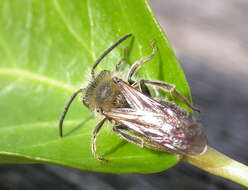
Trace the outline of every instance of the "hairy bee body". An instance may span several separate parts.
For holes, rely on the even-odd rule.
[[[96,142],[97,136],[105,121],[109,120],[113,123],[112,128],[115,133],[124,139],[139,146],[166,151],[178,154],[195,155],[204,153],[207,148],[207,140],[198,124],[193,121],[186,111],[171,103],[163,100],[158,101],[150,96],[148,85],[152,85],[165,91],[170,93],[187,105],[194,111],[200,111],[193,107],[190,102],[175,89],[175,86],[161,81],[155,81],[144,79],[137,81],[132,80],[132,76],[136,73],[140,66],[152,59],[157,51],[156,43],[152,40],[152,53],[148,56],[136,61],[129,69],[127,77],[127,83],[115,77],[113,72],[104,70],[95,76],[95,70],[104,57],[110,53],[117,46],[128,38],[133,35],[127,34],[120,39],[107,49],[96,61],[92,67],[91,72],[92,79],[86,88],[81,88],[74,92],[65,106],[59,121],[59,136],[63,136],[62,128],[65,117],[73,101],[78,94],[83,94],[82,100],[85,106],[89,108],[93,113],[98,112],[105,117],[98,123],[93,131],[91,151],[95,158],[101,161],[107,161],[97,154]],[[119,65],[123,60],[116,65],[115,72],[119,71]]]
[[[188,114],[187,112],[170,102],[164,101],[158,101],[142,93],[133,87],[118,79],[117,85],[129,104],[130,108],[114,108],[109,111],[103,111],[103,113],[106,117],[111,118],[120,123],[128,130],[139,136],[143,137],[144,145],[150,148],[163,150],[178,154],[195,155],[204,153],[207,148],[207,140],[200,127]],[[149,143],[145,142],[149,141]]]

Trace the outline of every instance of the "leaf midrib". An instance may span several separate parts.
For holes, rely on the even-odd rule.
[[[63,83],[59,81],[46,76],[31,72],[20,69],[12,68],[14,69],[4,68],[0,68],[0,75],[7,75],[17,77],[15,78],[20,77],[29,80],[35,81],[38,82],[45,84],[47,84],[54,87],[62,89],[69,92],[73,92],[77,89],[76,88],[68,84]]]

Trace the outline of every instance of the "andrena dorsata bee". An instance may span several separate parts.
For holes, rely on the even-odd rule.
[[[135,62],[130,68],[127,77],[127,82],[125,82],[117,76],[115,76],[115,72],[103,70],[95,77],[95,69],[107,54],[108,55],[115,47],[133,35],[129,34],[124,36],[104,52],[97,60],[92,67],[91,72],[91,80],[86,88],[81,88],[74,92],[65,107],[59,122],[59,135],[63,137],[62,129],[64,120],[70,106],[73,101],[78,94],[83,94],[82,100],[84,105],[89,108],[92,112],[101,114],[104,118],[98,123],[93,131],[92,144],[91,150],[95,158],[101,161],[105,161],[105,159],[98,155],[96,149],[96,143],[97,135],[103,125],[107,120],[111,122],[113,131],[115,133],[124,139],[141,147],[146,147],[159,150],[181,154],[195,155],[203,153],[206,149],[207,145],[207,141],[198,124],[194,122],[187,113],[172,103],[167,101],[157,101],[151,97],[148,85],[156,86],[170,93],[186,104],[194,111],[199,111],[191,105],[186,98],[181,95],[175,88],[175,86],[163,82],[157,81],[144,80],[134,81],[132,78],[142,64],[152,59],[157,50],[155,41],[152,42],[153,51],[149,56]],[[115,70],[118,71],[120,64],[118,63]]]

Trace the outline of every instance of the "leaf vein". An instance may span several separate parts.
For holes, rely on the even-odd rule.
[[[45,76],[40,75],[38,74],[34,74],[30,72],[18,69],[12,69],[4,68],[0,68],[0,75],[8,75],[16,77],[23,77],[21,78],[37,81],[41,83],[46,84],[59,88],[63,89],[67,91],[71,92],[75,91],[76,87],[75,89],[73,86],[66,84],[63,83]]]
[[[91,133],[89,131],[88,135],[87,133],[75,135],[68,137],[63,138],[59,137],[56,139],[55,139],[48,141],[42,143],[36,144],[25,146],[22,147],[23,150],[26,150],[38,147],[45,146],[52,144],[55,144],[59,142],[59,141],[71,139],[79,138],[87,136],[90,136]]]
[[[31,126],[35,127],[39,126],[42,127],[46,127],[51,126],[55,127],[56,126],[57,128],[58,121],[48,121],[46,122],[40,122],[32,123],[28,123],[13,125],[8,125],[0,128],[0,133],[3,130],[12,130],[16,128],[20,128],[33,127]],[[65,121],[65,124],[68,125],[77,124],[82,121],[80,120],[69,120]]]
[[[64,12],[63,11],[59,4],[58,0],[53,0],[55,9],[60,17],[61,17],[62,20],[70,33],[76,40],[80,45],[81,43],[81,45],[88,53],[91,57],[93,59],[92,53],[91,52],[87,45],[82,39],[78,33],[74,30],[70,23],[67,19]]]
[[[89,5],[90,1],[88,0],[86,0],[86,5],[87,3],[86,7],[88,11],[87,10],[88,14],[89,24],[90,25],[89,30],[90,36],[91,48],[91,52],[94,60],[96,60],[95,50],[94,52],[93,50],[95,45],[94,42],[93,37],[93,33],[92,29],[94,26],[93,18],[91,9]]]
[[[130,20],[128,19],[128,15],[126,13],[123,9],[123,5],[122,1],[119,0],[118,3],[119,1],[120,6],[119,6],[123,16],[124,16],[124,18],[126,21],[127,25],[129,25],[128,29],[129,27],[132,31],[133,27],[129,24],[131,23],[127,20]],[[137,37],[136,41],[137,39],[138,48],[140,56],[142,55],[142,48],[140,44],[141,44],[138,39]],[[134,32],[130,32],[132,33]]]

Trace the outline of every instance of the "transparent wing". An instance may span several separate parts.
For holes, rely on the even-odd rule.
[[[205,152],[207,144],[207,140],[205,136],[202,132],[200,128],[197,124],[192,124],[185,128],[175,128],[171,125],[167,123],[164,119],[163,115],[155,113],[148,111],[136,110],[132,109],[125,109],[121,108],[119,109],[115,109],[107,112],[102,113],[107,117],[113,119],[118,122],[122,124],[130,130],[140,135],[144,136],[152,142],[157,143],[160,150],[162,146],[165,151],[174,152],[174,153],[192,155],[196,155]]]
[[[180,109],[165,102],[161,103],[143,94],[134,88],[122,81],[120,81],[117,83],[131,108],[121,108],[113,109],[109,111],[104,111],[103,114],[107,117],[112,119],[126,126],[129,130],[133,131],[138,134],[144,136],[152,142],[153,142],[164,148],[164,150],[180,154],[195,155],[200,154],[206,151],[207,145],[207,138],[203,133],[199,125],[191,120],[185,112]]]

